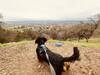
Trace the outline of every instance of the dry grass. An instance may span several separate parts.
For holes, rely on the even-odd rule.
[[[4,46],[0,47],[0,75],[50,75],[50,71],[48,65],[45,63],[41,64],[42,66],[40,69],[40,64],[37,59],[35,51],[37,45],[35,45],[34,41],[23,41],[25,42],[20,42],[9,45]],[[99,75],[100,71],[100,46],[92,45],[93,46],[88,46],[89,43],[85,43],[83,39],[82,42],[78,43],[77,41],[77,44],[74,40],[74,42],[62,41],[60,42],[63,42],[63,46],[59,47],[57,47],[55,46],[55,42],[58,42],[55,40],[56,41],[52,40],[49,40],[46,44],[48,48],[54,52],[58,53],[64,56],[70,56],[72,53],[72,49],[74,45],[77,45],[79,48],[81,56],[80,57],[81,60],[79,61],[74,62],[76,63],[71,63],[71,65],[69,66],[71,66],[69,71],[63,73],[63,75]],[[95,44],[94,42],[90,42],[90,43],[94,43]],[[99,45],[100,43],[100,42],[98,43]],[[82,43],[83,45],[80,44]],[[84,45],[86,46],[83,46]]]

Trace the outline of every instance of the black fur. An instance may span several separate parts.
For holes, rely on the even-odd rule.
[[[73,49],[74,51],[72,56],[68,57],[63,57],[60,55],[51,51],[45,46],[46,51],[49,57],[49,62],[46,56],[46,54],[43,47],[40,45],[44,45],[47,40],[46,38],[42,37],[38,37],[35,42],[35,43],[39,44],[38,45],[36,50],[37,56],[40,62],[43,62],[44,61],[48,63],[48,64],[51,63],[55,71],[56,75],[61,75],[63,70],[64,62],[71,62],[77,60],[78,60],[79,56],[79,51],[77,47],[74,47]]]

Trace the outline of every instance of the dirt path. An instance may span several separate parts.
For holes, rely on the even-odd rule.
[[[40,64],[37,59],[35,51],[36,47],[36,45],[35,44],[31,42],[32,43],[18,45],[7,47],[0,48],[0,75],[50,75],[50,71],[48,65],[44,63],[42,65],[41,63],[42,67],[40,67]],[[74,62],[76,63],[71,63],[71,65],[70,70],[63,74],[64,75],[100,75],[99,73],[100,71],[100,48],[90,47],[92,48],[83,47],[79,47],[81,55],[81,60],[79,61]],[[50,43],[47,43],[48,49],[49,47],[52,51],[62,54],[64,56],[70,56],[72,53],[72,48],[73,46],[69,44],[65,44],[61,47],[55,47],[54,44]]]

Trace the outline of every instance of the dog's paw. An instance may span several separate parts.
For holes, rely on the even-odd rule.
[[[66,65],[68,66],[63,66],[63,70],[64,72],[69,70],[70,66],[71,65]]]
[[[66,63],[65,61],[63,68],[63,70],[64,72],[69,70],[70,66],[70,63]]]

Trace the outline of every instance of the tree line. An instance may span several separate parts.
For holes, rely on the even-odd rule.
[[[71,41],[72,40],[76,40],[80,41],[82,39],[86,39],[86,42],[88,42],[88,41],[92,36],[94,32],[98,27],[100,24],[100,15],[95,16],[98,18],[95,20],[92,18],[88,19],[92,22],[86,23],[80,22],[80,24],[74,25],[69,26],[67,27],[63,25],[58,26],[56,25],[52,25],[52,27],[48,26],[49,27],[43,26],[35,26],[37,27],[33,29],[31,28],[26,28],[23,26],[19,27],[14,30],[12,30],[4,29],[3,26],[5,23],[1,21],[0,22],[0,43],[16,42],[24,40],[33,40],[37,37],[42,34],[46,34],[44,35],[49,37],[49,38],[61,40],[67,40]],[[18,31],[19,28],[22,30],[20,31]],[[3,18],[2,15],[0,18]],[[37,30],[35,29],[38,28]]]

